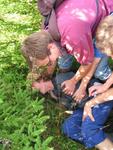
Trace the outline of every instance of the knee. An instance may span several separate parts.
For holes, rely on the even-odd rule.
[[[99,79],[103,81],[104,81],[110,76],[112,72],[109,66],[106,66],[102,67],[98,66],[94,74],[94,77]]]
[[[94,77],[99,79],[102,80],[103,76],[103,72],[102,71],[97,69],[94,74]]]

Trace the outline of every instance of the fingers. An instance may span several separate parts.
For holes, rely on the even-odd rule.
[[[89,88],[89,96],[94,96],[94,94],[97,90],[98,89],[94,86],[93,86]]]
[[[94,122],[95,120],[92,114],[93,113],[89,114],[90,119]]]
[[[88,117],[87,113],[84,112],[83,115],[82,120],[83,122],[86,118],[87,117]]]
[[[73,95],[73,91],[68,88],[69,87],[64,87],[63,90],[64,93],[71,96]]]
[[[91,107],[87,104],[89,103],[86,103],[85,107],[84,105],[84,110],[82,120],[84,121],[88,116],[94,123],[95,120],[93,116]]]
[[[61,88],[64,88],[65,86],[65,81],[61,84]]]
[[[76,91],[73,96],[73,98],[77,103],[81,103],[79,102],[84,98],[85,94],[84,92],[84,94],[80,92],[79,94],[77,91]]]
[[[72,96],[74,92],[74,86],[67,85],[69,84],[65,82],[64,81],[61,85],[62,88],[64,93],[68,95]]]
[[[78,96],[75,94],[73,96],[74,101],[76,101],[77,103],[81,103],[80,102],[82,99],[82,97]]]
[[[63,92],[68,95],[72,96],[73,95],[73,91],[69,90],[70,89],[66,88],[62,90],[64,91]]]
[[[84,121],[88,116],[91,120],[92,121],[94,122],[95,120],[92,114],[91,112],[91,114],[84,112],[83,115],[82,121]]]

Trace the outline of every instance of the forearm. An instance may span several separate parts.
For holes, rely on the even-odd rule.
[[[81,65],[77,71],[75,75],[72,79],[74,83],[76,83],[82,79],[87,73],[91,68],[92,64],[87,64],[89,65]]]
[[[100,58],[94,58],[94,60],[91,66],[89,71],[82,80],[81,83],[80,87],[84,87],[86,89],[87,86],[90,80],[94,74],[95,71],[99,62],[100,62]]]
[[[110,88],[110,87],[113,83],[113,72],[111,75],[104,84],[104,85],[106,89],[106,90]]]
[[[103,93],[98,95],[94,98],[89,101],[89,102],[92,107],[98,104],[99,104],[109,101],[113,100],[113,88],[110,88],[110,89]]]

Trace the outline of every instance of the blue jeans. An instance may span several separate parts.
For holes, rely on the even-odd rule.
[[[109,102],[104,103],[96,106],[92,108],[92,112],[95,119],[95,122],[92,122],[88,116],[85,120],[86,121],[82,121],[83,110],[82,108],[78,108],[70,117],[65,120],[62,126],[63,133],[70,138],[76,141],[78,141],[84,144],[87,148],[91,148],[102,142],[107,136],[104,132],[103,129],[104,124],[106,121],[112,108],[113,108],[113,101],[109,101]]]
[[[101,58],[101,59],[95,71],[94,76],[96,78],[101,79],[99,80],[104,81],[108,79],[112,72],[109,66],[108,61],[109,57],[105,54],[101,52],[101,50],[96,47],[96,41],[94,38],[93,40],[94,54],[95,58]]]
[[[108,56],[104,54],[101,59],[98,65],[94,74],[94,77],[100,79],[102,81],[103,81],[107,80],[112,73],[112,72],[108,64],[108,61],[109,57]]]
[[[73,60],[73,56],[69,54],[67,54],[63,56],[58,58],[58,65],[60,69],[70,69],[72,65]]]

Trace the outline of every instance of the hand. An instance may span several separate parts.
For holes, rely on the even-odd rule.
[[[95,120],[92,114],[92,108],[91,110],[92,106],[91,101],[90,101],[86,103],[84,107],[83,117],[82,119],[83,121],[87,118],[86,117],[90,116],[89,117],[92,121],[96,121]]]
[[[71,95],[72,96],[74,92],[75,88],[75,84],[72,79],[68,80],[67,80],[62,83],[61,86],[63,88],[63,92],[68,95]]]
[[[86,94],[86,90],[84,88],[84,90],[80,88],[79,87],[73,95],[74,100],[78,103],[80,103],[80,101],[84,98]]]
[[[89,88],[89,96],[94,96],[95,93],[98,94],[105,92],[107,90],[105,85],[103,84],[99,85],[95,85]]]
[[[52,90],[53,90],[54,86],[53,88],[53,85],[51,81],[45,81],[41,80],[38,82],[33,82],[32,84],[32,88],[35,89],[39,90],[42,94],[44,94]]]

